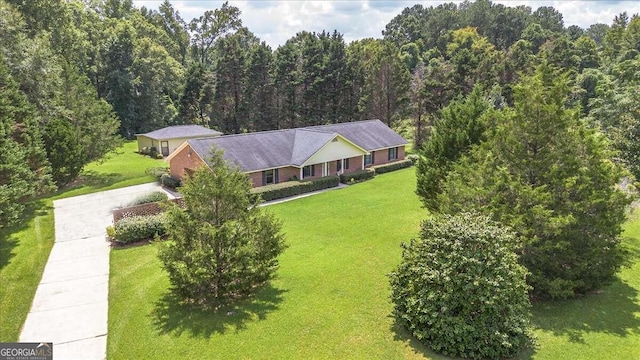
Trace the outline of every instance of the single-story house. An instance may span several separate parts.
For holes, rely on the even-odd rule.
[[[171,126],[167,127],[143,134],[137,134],[138,149],[140,152],[144,148],[156,147],[154,148],[165,157],[169,155],[188,139],[203,138],[222,136],[221,132],[203,127],[198,125],[180,125],[176,126]]]
[[[236,165],[249,176],[254,187],[262,186],[297,179],[309,179],[355,172],[370,166],[388,163],[404,159],[406,140],[378,119],[354,122],[280,130],[221,136],[212,138],[187,140],[165,160],[169,162],[171,175],[182,180],[186,174],[207,163],[214,145],[222,150],[225,160]]]

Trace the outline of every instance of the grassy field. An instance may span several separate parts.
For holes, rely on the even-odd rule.
[[[104,162],[88,164],[78,182],[68,188],[29,204],[29,211],[25,214],[21,226],[0,230],[0,342],[17,341],[20,331],[30,307],[47,260],[54,241],[53,200],[149,182],[155,180],[144,173],[146,168],[166,165],[163,161],[143,157],[135,153],[137,149],[136,142],[128,142]]]
[[[534,357],[536,359],[563,360],[582,359],[623,359],[636,360],[640,358],[640,214],[634,214],[625,227],[625,244],[632,254],[633,263],[631,267],[623,268],[619,275],[619,279],[609,286],[591,295],[572,300],[535,304],[533,310],[533,318],[539,345]]]
[[[204,312],[181,306],[168,292],[168,281],[156,256],[158,245],[151,245],[111,251],[108,359],[234,358],[391,359],[445,359],[422,346],[396,326],[390,315],[392,307],[386,275],[401,261],[399,243],[416,236],[420,221],[427,215],[414,194],[415,178],[413,168],[379,176],[372,180],[343,189],[268,207],[283,221],[289,247],[282,256],[278,278],[252,299],[218,312]],[[640,355],[640,262],[636,259],[635,264],[621,273],[619,280],[599,293],[572,301],[535,304],[533,311],[539,345],[536,349],[520,355],[521,359],[638,359]],[[639,253],[640,221],[636,219],[627,226],[628,246]]]

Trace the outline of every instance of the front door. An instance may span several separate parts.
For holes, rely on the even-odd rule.
[[[169,154],[169,148],[168,141],[161,141],[161,152],[163,156],[168,156]]]

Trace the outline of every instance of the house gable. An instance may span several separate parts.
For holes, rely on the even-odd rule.
[[[185,142],[166,158],[165,161],[169,162],[169,168],[171,176],[178,179],[183,179],[187,171],[196,169],[206,164],[203,158],[195,151],[193,149],[188,142]]]
[[[305,161],[302,166],[333,161],[365,155],[367,152],[344,137],[340,135],[336,134],[333,138]]]

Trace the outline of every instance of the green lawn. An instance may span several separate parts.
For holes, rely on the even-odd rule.
[[[17,341],[22,326],[25,320],[54,241],[53,200],[110,189],[151,182],[155,180],[144,173],[146,168],[166,165],[163,161],[143,157],[135,153],[137,149],[136,142],[127,142],[124,146],[102,163],[93,163],[88,165],[76,185],[41,199],[32,203],[20,226],[0,230],[0,342]]]
[[[387,274],[401,261],[399,243],[416,236],[420,222],[426,215],[414,193],[415,177],[413,168],[382,175],[372,180],[343,189],[268,207],[283,221],[289,247],[281,257],[278,278],[253,299],[216,313],[200,311],[178,305],[168,292],[168,280],[156,257],[157,244],[111,251],[108,351],[108,359],[235,358],[291,358],[408,359],[417,358],[446,359],[429,351],[395,326],[391,314]],[[620,280],[595,295],[572,301],[536,304],[534,309],[536,332],[540,343],[535,350],[521,355],[521,359],[588,359],[592,358],[637,359],[640,355],[640,301],[638,297],[640,261],[634,267],[623,271]],[[638,253],[640,221],[635,220],[628,225],[628,235],[635,237],[626,242]]]
[[[609,286],[591,295],[572,300],[535,304],[533,309],[534,321],[539,344],[534,358],[555,360],[566,359],[613,359],[620,360],[624,359],[635,360],[640,359],[640,217],[636,213],[625,226],[626,236],[625,244],[633,255],[633,265],[622,270],[619,275],[619,279]]]

